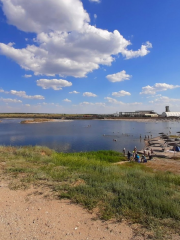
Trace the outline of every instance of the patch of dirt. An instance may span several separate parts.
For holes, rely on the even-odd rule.
[[[84,183],[86,182],[82,179],[78,179],[77,181],[72,184],[72,186],[76,187],[77,186],[86,184]]]
[[[0,232],[2,240],[18,240],[22,239],[33,240],[48,240],[52,239],[57,240],[63,239],[72,240],[83,240],[87,239],[92,240],[98,240],[103,239],[112,240],[116,239],[121,240],[141,240],[146,239],[142,236],[135,236],[132,228],[125,220],[120,223],[109,221],[94,220],[97,216],[88,212],[81,207],[66,200],[58,200],[46,198],[43,192],[39,189],[32,188],[24,191],[22,190],[15,190],[17,191],[10,190],[5,182],[0,182]],[[37,194],[38,190],[41,194]]]
[[[146,165],[147,166],[155,170],[161,171],[170,172],[177,174],[180,174],[180,160],[175,160],[168,158],[170,159],[163,158],[159,158],[155,157],[154,159],[153,157],[153,160],[147,162]]]

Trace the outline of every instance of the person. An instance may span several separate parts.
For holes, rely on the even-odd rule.
[[[135,161],[139,163],[140,163],[140,158],[138,154],[136,152],[135,157]]]
[[[143,163],[147,162],[147,160],[145,156],[143,155],[142,154],[141,161]]]
[[[135,161],[135,152],[133,150],[133,158]]]
[[[123,150],[123,154],[126,155],[126,151],[124,147]]]
[[[144,156],[146,156],[146,150],[144,150]]]
[[[129,150],[127,156],[128,154],[128,160],[130,161],[131,156],[131,152]]]
[[[151,154],[153,154],[153,149],[151,149]]]
[[[134,148],[134,151],[136,154],[137,150],[136,145]]]
[[[138,163],[142,162],[141,161],[140,158],[138,154],[136,154],[136,158]]]
[[[142,155],[141,160],[142,163],[144,161],[144,157],[146,156]]]

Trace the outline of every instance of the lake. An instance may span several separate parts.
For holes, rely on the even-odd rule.
[[[170,130],[172,134],[178,134],[175,132],[180,131],[180,123],[176,121],[159,121],[145,122],[110,120],[81,120],[58,122],[51,122],[32,124],[19,124],[23,119],[3,119],[0,123],[0,145],[22,146],[27,145],[36,146],[34,145],[46,146],[59,152],[72,152],[106,150],[113,150],[121,152],[124,147],[128,150],[132,151],[135,145],[139,151],[144,148],[144,136],[157,137],[159,132],[169,133]],[[142,136],[142,140],[140,140],[140,133]]]

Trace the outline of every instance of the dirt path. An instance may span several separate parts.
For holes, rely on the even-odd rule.
[[[83,240],[87,239],[92,240],[96,240],[103,239],[112,240],[116,239],[121,240],[139,240],[144,239],[143,237],[135,236],[131,227],[126,222],[114,223],[111,221],[104,222],[100,220],[92,220],[95,216],[82,208],[65,200],[61,201],[53,199],[44,198],[47,193],[43,193],[36,189],[30,189],[25,191],[21,190],[14,191],[9,189],[6,183],[0,181],[0,240],[48,240],[52,239],[57,240],[63,239],[72,240]]]

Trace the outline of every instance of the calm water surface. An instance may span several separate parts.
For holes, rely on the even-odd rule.
[[[51,122],[35,124],[19,124],[23,119],[2,119],[0,126],[0,145],[24,146],[25,145],[37,145],[46,146],[60,152],[75,152],[86,151],[109,150],[113,150],[121,152],[124,147],[128,150],[132,150],[135,145],[139,151],[144,147],[144,142],[143,137],[148,135],[153,137],[158,136],[158,132],[162,132],[174,134],[178,131],[180,131],[180,122],[171,121],[163,122],[147,122],[118,121],[105,120],[107,121],[97,120],[81,120],[62,122]],[[142,135],[142,139],[140,142],[140,133]],[[116,142],[112,140],[116,138]]]

